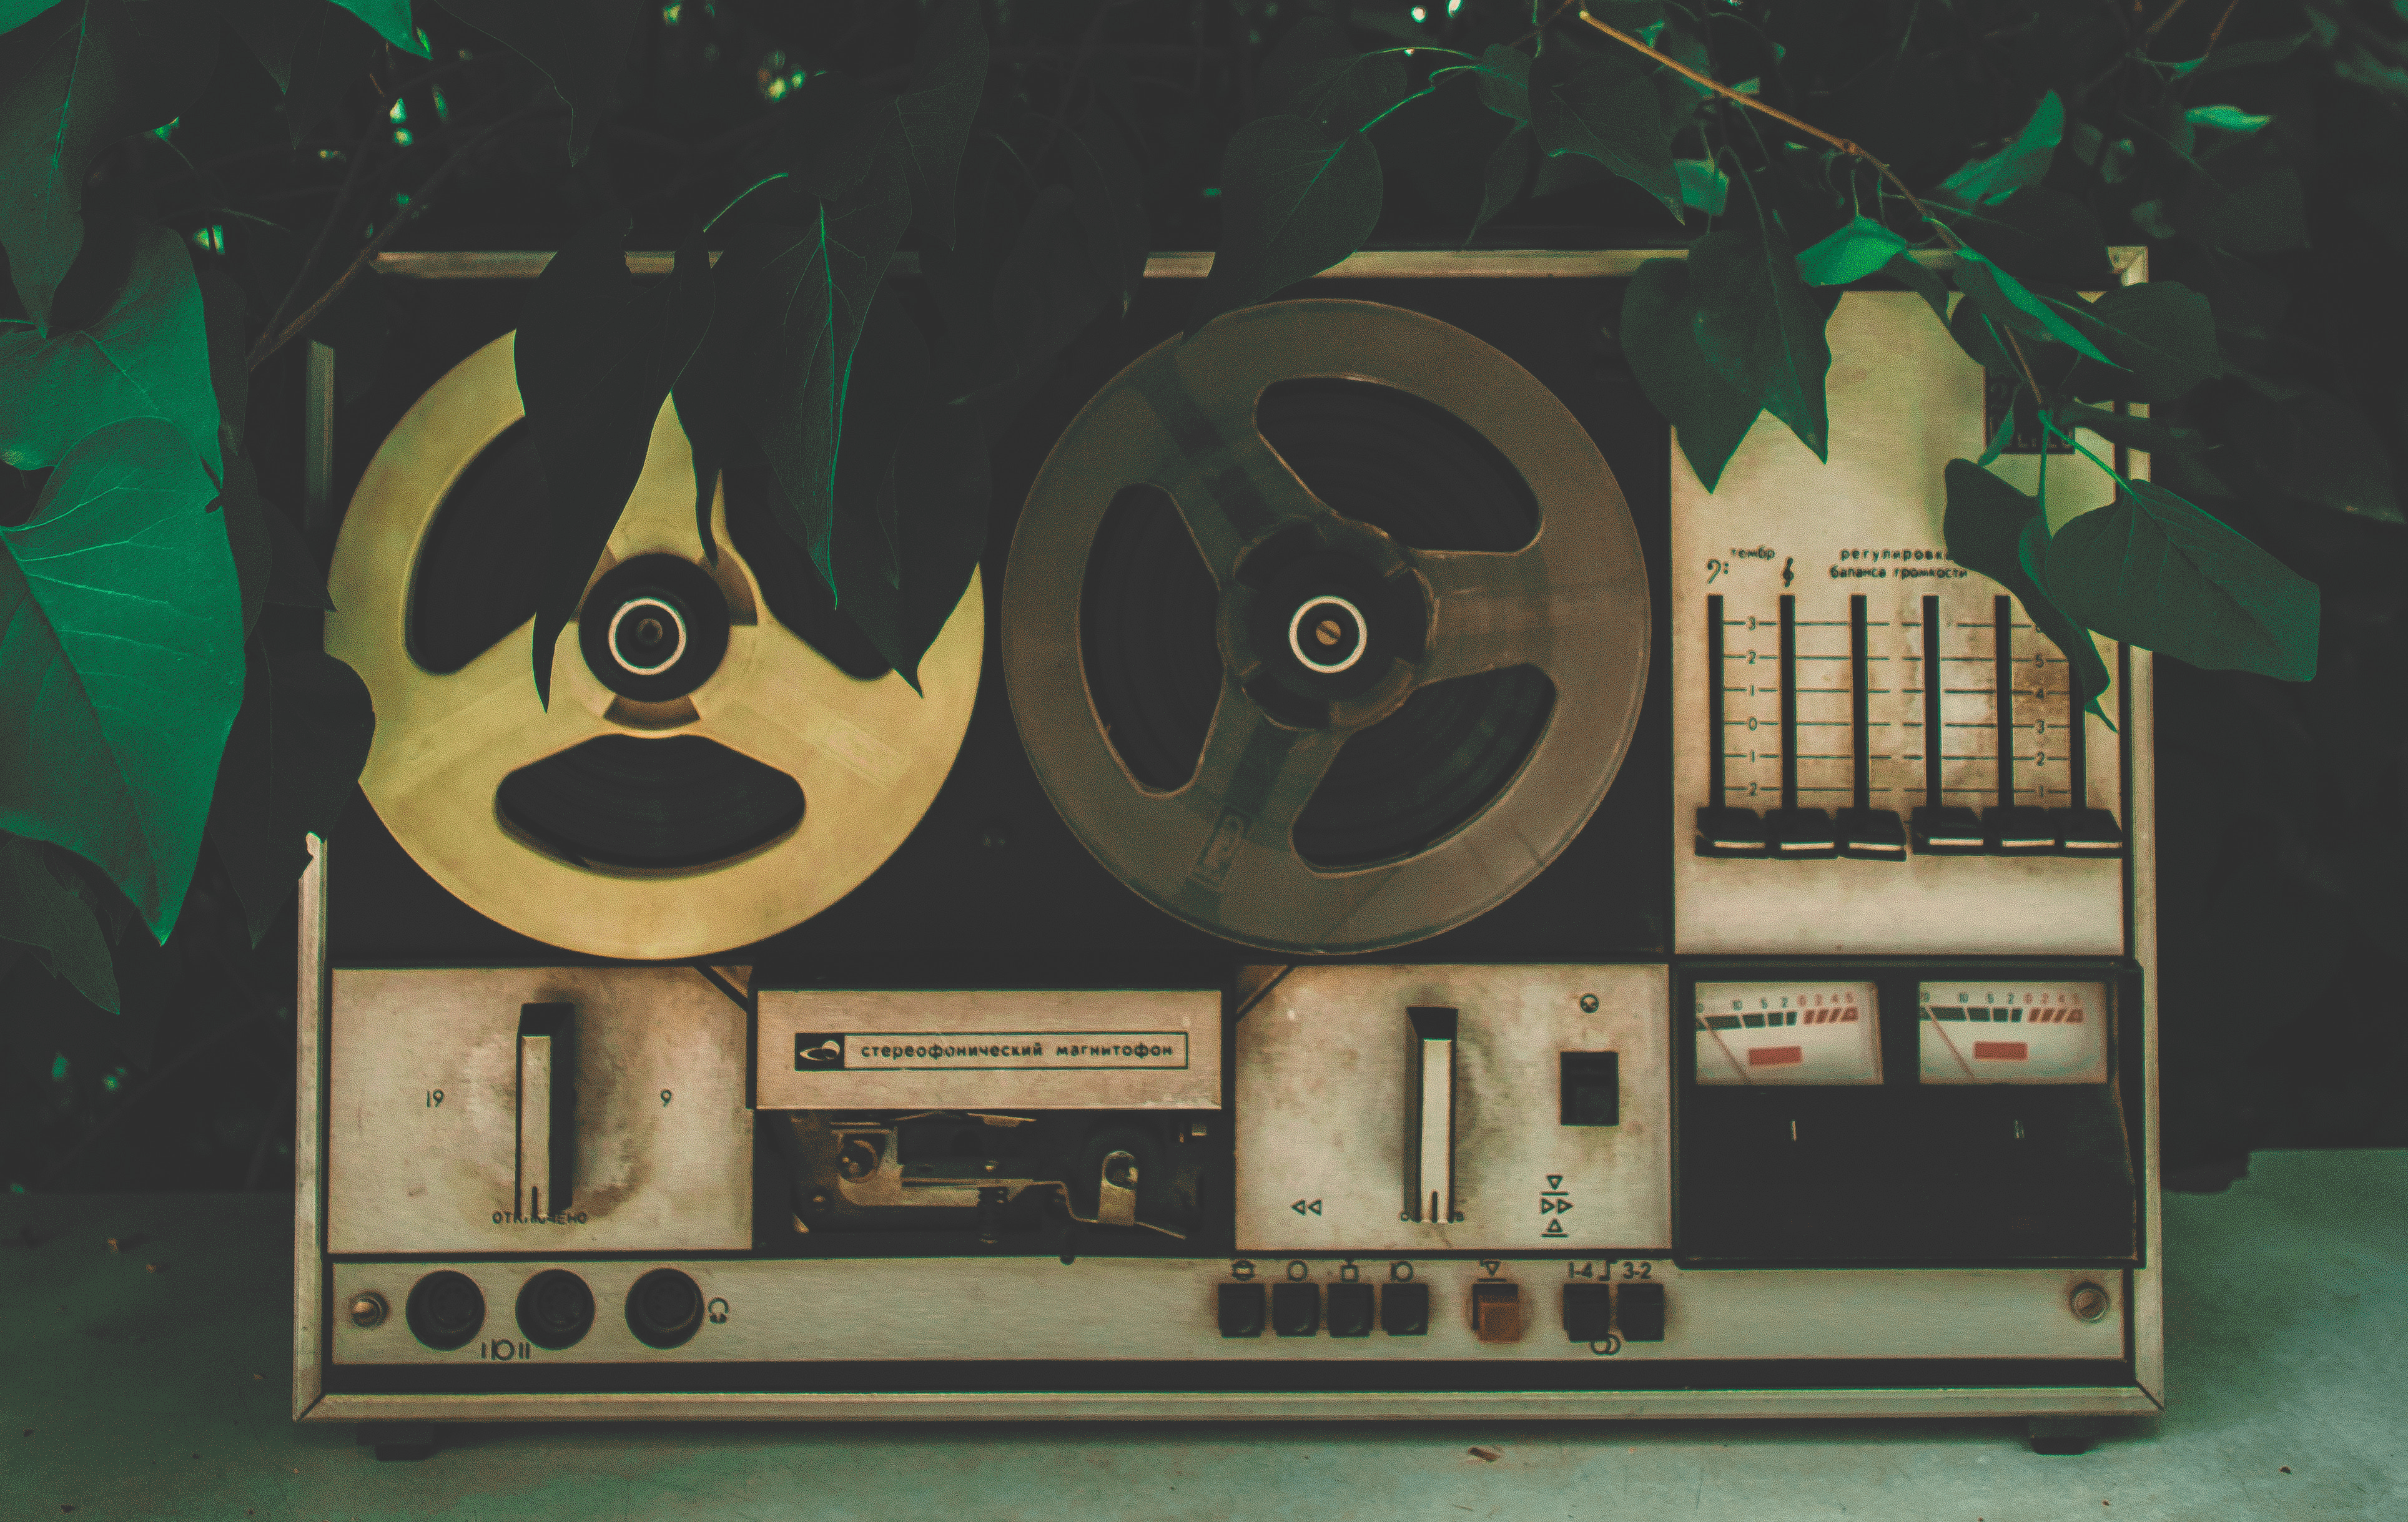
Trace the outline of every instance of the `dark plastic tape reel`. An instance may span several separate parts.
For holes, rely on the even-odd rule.
[[[1003,591],[1002,661],[1018,730],[1036,773],[1073,833],[1125,884],[1168,912],[1233,942],[1289,953],[1342,954],[1406,945],[1476,917],[1526,885],[1572,840],[1606,794],[1635,732],[1645,682],[1651,624],[1643,559],[1626,500],[1596,445],[1560,401],[1508,356],[1446,322],[1398,308],[1354,301],[1299,301],[1240,310],[1146,353],[1095,396],[1060,437],[1033,486],[1011,546]],[[1324,505],[1263,437],[1254,412],[1267,386],[1304,377],[1344,377],[1396,389],[1453,415],[1487,441],[1526,485],[1540,513],[1537,533],[1514,551],[1418,549]],[[1213,581],[1219,690],[1193,774],[1168,787],[1142,781],[1114,747],[1090,687],[1079,625],[1090,556],[1113,503],[1130,487],[1154,487],[1174,503]],[[1555,692],[1535,743],[1486,803],[1435,841],[1393,861],[1318,867],[1297,848],[1297,823],[1350,738],[1396,715],[1413,694],[1455,679],[1510,671],[1541,674]],[[1371,612],[1385,670],[1319,688],[1283,673],[1257,632],[1290,627],[1264,599],[1317,595],[1294,566],[1347,562],[1344,578],[1417,594]]]

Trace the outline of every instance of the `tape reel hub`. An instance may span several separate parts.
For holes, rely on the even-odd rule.
[[[580,620],[580,650],[595,677],[616,693],[642,703],[666,702],[695,690],[717,670],[727,650],[730,621],[724,595],[705,570],[675,555],[652,554],[624,562],[603,576],[588,594]]]
[[[1422,656],[1428,610],[1400,550],[1381,530],[1335,519],[1312,531],[1274,535],[1244,554],[1222,600],[1223,659],[1254,701],[1276,720],[1292,728],[1360,728],[1393,711],[1411,686],[1411,664]]]

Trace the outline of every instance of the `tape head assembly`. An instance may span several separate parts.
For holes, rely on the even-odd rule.
[[[1116,877],[1160,908],[1226,939],[1268,949],[1322,954],[1374,950],[1425,938],[1486,912],[1532,879],[1577,835],[1612,783],[1637,723],[1648,663],[1649,607],[1642,551],[1623,494],[1594,442],[1560,401],[1518,363],[1472,335],[1431,317],[1378,304],[1314,299],[1240,310],[1145,353],[1092,399],[1062,435],[1034,483],[1011,546],[1003,589],[1002,661],[1019,733],[1036,772],[1068,827]]]
[[[841,632],[807,641],[756,575],[729,518],[744,516],[745,479],[733,471],[713,502],[716,562],[706,557],[695,524],[692,454],[670,404],[660,409],[643,471],[579,610],[555,645],[549,708],[532,683],[534,553],[543,541],[543,481],[518,393],[511,334],[471,353],[418,400],[377,451],[350,505],[332,563],[326,646],[367,682],[380,722],[361,786],[397,842],[445,889],[508,928],[573,952],[628,959],[682,959],[752,944],[808,918],[853,889],[888,858],[922,818],[948,774],[969,720],[982,659],[983,595],[976,576],[921,664],[922,692],[879,663],[847,660]]]

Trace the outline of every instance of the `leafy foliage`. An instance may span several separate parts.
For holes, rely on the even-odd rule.
[[[702,518],[728,463],[760,464],[796,559],[908,679],[986,544],[990,449],[1088,335],[1123,320],[1150,249],[1215,250],[1185,324],[1273,297],[1367,245],[1663,247],[1626,287],[1612,337],[1708,489],[1762,412],[1824,448],[1825,320],[1842,289],[1905,287],[2016,397],[2021,422],[2121,451],[2116,501],[2066,523],[1971,460],[1950,467],[1947,542],[1961,562],[2009,585],[2098,692],[2094,631],[2212,667],[2206,709],[2249,707],[2290,781],[2235,781],[2229,793],[2306,798],[2251,836],[2283,843],[2254,868],[2354,924],[2407,906],[2364,840],[2397,829],[2401,722],[2401,444],[2408,304],[2392,277],[2408,228],[2408,21],[2372,0],[2278,0],[2262,6],[1604,0],[1567,8],[1512,0],[1158,6],[499,0],[0,0],[0,573],[11,608],[0,689],[0,1006],[114,1005],[108,1038],[147,1055],[180,979],[267,954],[305,831],[333,829],[373,718],[319,647],[323,525],[298,521],[294,393],[305,339],[334,347],[346,397],[367,389],[411,297],[373,274],[375,251],[412,244],[560,249],[520,328],[522,377],[539,451],[563,490],[543,564],[547,630],[570,618],[666,392],[693,445]],[[100,680],[177,695],[59,724],[30,671],[83,665]],[[103,520],[81,592],[19,559]],[[637,281],[619,262],[624,249],[680,249],[676,274]],[[2149,244],[2151,282],[2118,286],[2106,249]],[[107,761],[27,771],[33,747],[74,744]],[[218,977],[223,1013],[286,974]],[[141,652],[103,675],[101,640]]]

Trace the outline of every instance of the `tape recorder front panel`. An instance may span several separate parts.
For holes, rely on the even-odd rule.
[[[1119,330],[1091,332],[996,448],[996,522],[912,693],[824,602],[739,458],[713,493],[717,561],[701,553],[682,433],[665,406],[644,478],[555,657],[553,714],[536,704],[512,562],[543,485],[518,418],[508,341],[523,281],[440,279],[507,260],[396,259],[419,309],[374,388],[338,410],[323,358],[313,367],[328,500],[345,496],[328,637],[378,695],[379,747],[343,831],[305,879],[296,1417],[2048,1414],[2154,1409],[2158,1383],[2147,657],[2101,647],[2116,680],[2100,718],[2073,715],[2062,661],[1999,590],[1943,558],[1941,470],[1989,436],[1980,375],[1911,294],[1852,292],[1833,319],[1829,464],[1764,418],[1708,494],[1611,345],[1632,254],[1359,255],[1294,301],[1237,313],[1179,341],[1193,260],[1159,259]],[[635,674],[618,634],[633,619],[678,633],[666,666]],[[2097,487],[2053,459],[2052,500]]]

